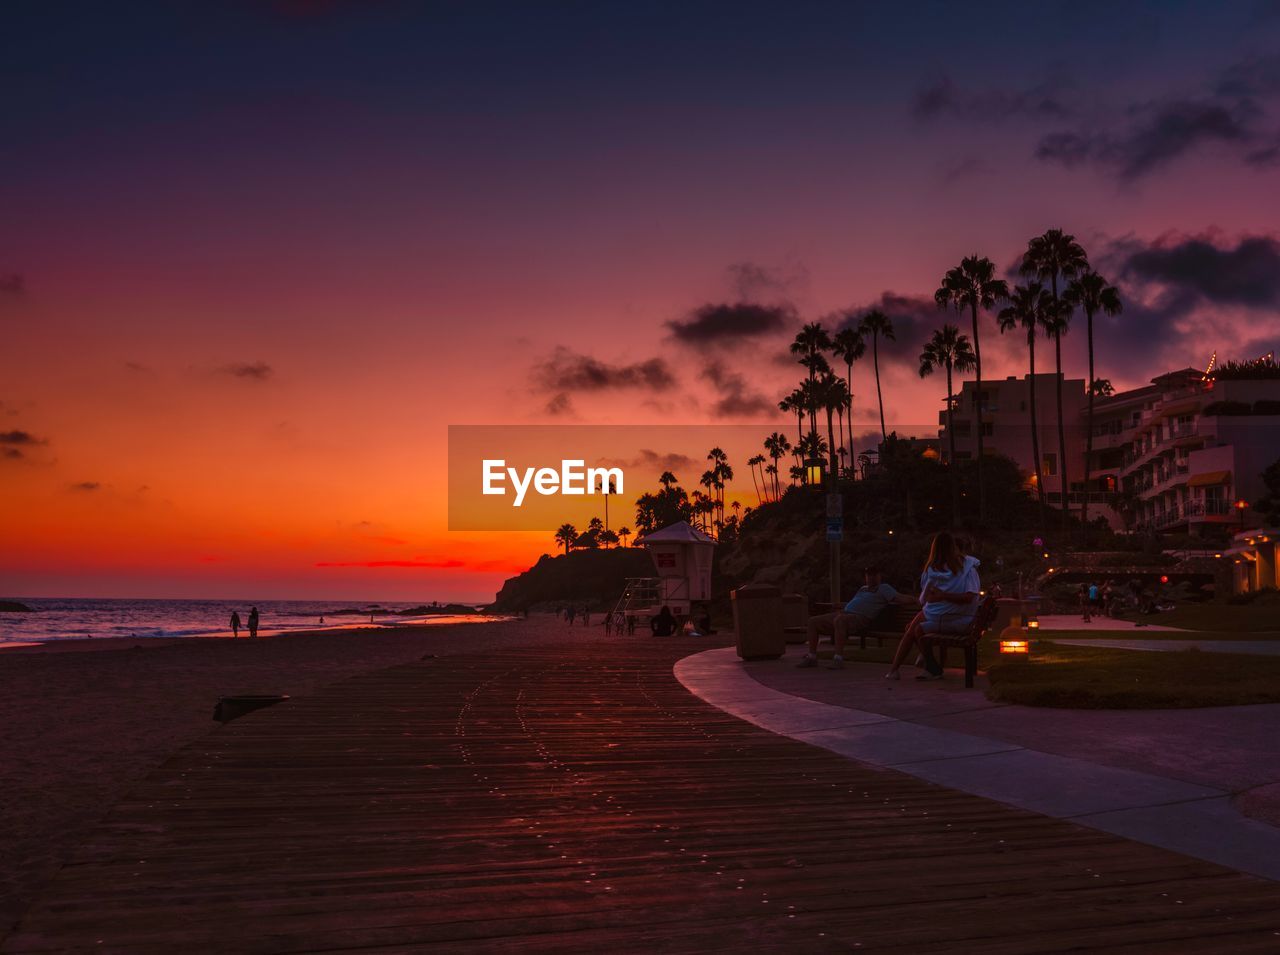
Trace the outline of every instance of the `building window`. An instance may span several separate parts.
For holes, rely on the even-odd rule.
[[[984,437],[989,437],[993,436],[994,430],[994,425],[990,422],[983,422],[981,426],[981,432]]]
[[[1047,476],[1052,476],[1057,474],[1057,463],[1056,454],[1047,453],[1043,455],[1042,466],[1042,472]]]

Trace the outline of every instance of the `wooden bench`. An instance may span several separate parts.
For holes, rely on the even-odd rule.
[[[889,604],[873,621],[868,629],[857,634],[860,649],[866,649],[868,638],[874,639],[878,647],[883,646],[885,638],[896,641],[900,639],[911,621],[919,611],[919,606]],[[807,626],[784,627],[784,632],[789,637],[798,636],[807,637]],[[828,602],[817,602],[815,606],[816,614],[831,613],[834,605]],[[827,634],[826,639],[834,640],[834,636]]]
[[[965,666],[965,688],[973,688],[977,669],[977,651],[978,643],[994,622],[998,611],[997,599],[994,594],[986,597],[981,603],[968,630],[962,634],[949,635],[937,634],[925,635],[921,637],[921,644],[936,648],[939,652],[939,664],[944,667],[946,650],[951,647],[960,648],[964,652]]]

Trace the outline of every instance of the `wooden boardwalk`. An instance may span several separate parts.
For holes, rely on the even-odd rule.
[[[368,674],[218,729],[174,756],[115,807],[6,940],[3,951],[239,952],[476,950],[497,951],[897,950],[1008,953],[1073,951],[1268,952],[1280,951],[1280,885],[865,766],[736,721],[689,695],[670,675],[673,661],[701,646],[612,640],[591,649],[536,648],[487,656],[451,656]]]

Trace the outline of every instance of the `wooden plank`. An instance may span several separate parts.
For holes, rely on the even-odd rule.
[[[105,817],[3,945],[3,951],[223,951],[250,952],[447,950],[596,951],[610,947],[659,951],[883,949],[909,951],[1053,952],[1067,950],[1265,950],[1280,943],[1280,885],[852,762],[733,719],[690,696],[670,675],[680,647],[604,644],[597,648],[532,648],[491,657],[449,657],[367,674],[229,724],[174,755]]]

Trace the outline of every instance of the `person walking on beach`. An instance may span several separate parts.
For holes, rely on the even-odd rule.
[[[238,633],[241,626],[241,620],[238,611],[233,611],[230,618],[230,626],[233,632],[233,639],[238,637]]]
[[[582,610],[583,626],[590,626],[590,611],[588,606],[584,605]]]
[[[250,638],[256,638],[259,622],[259,614],[257,608],[253,607],[250,611],[247,624]]]

